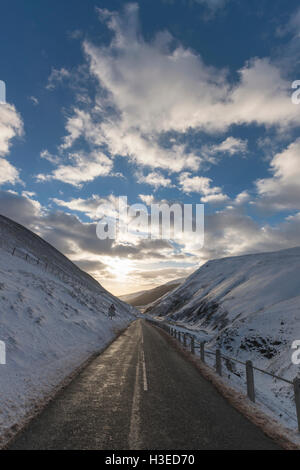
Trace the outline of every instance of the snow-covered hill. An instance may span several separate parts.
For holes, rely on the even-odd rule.
[[[146,313],[166,318],[195,331],[200,340],[207,340],[207,347],[215,349],[218,344],[223,353],[242,360],[251,359],[257,366],[292,380],[299,374],[300,366],[293,365],[291,359],[292,352],[291,347],[294,340],[300,340],[300,247],[282,251],[227,258],[210,261],[190,276],[183,284],[150,307]],[[256,384],[261,394],[261,399],[277,415],[282,413],[282,419],[295,425],[295,409],[292,401],[293,391],[291,386],[256,373]],[[233,380],[239,381],[244,389],[244,373],[238,368],[228,372]]]
[[[61,381],[95,352],[99,351],[114,338],[119,330],[127,326],[135,317],[135,309],[109,294],[98,282],[82,271],[53,247],[23,227],[0,215],[0,340],[5,342],[7,365],[0,365],[0,437],[13,426],[20,424],[25,417],[32,412],[41,400],[50,394]],[[116,305],[116,315],[112,320],[108,318],[107,311],[112,302]]]

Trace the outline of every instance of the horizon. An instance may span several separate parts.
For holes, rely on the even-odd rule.
[[[3,6],[1,57],[0,81],[6,85],[0,91],[0,213],[29,228],[50,243],[115,295],[125,295],[159,286],[171,280],[186,277],[211,259],[274,251],[300,246],[300,220],[299,201],[300,109],[299,105],[300,9],[297,1],[291,0],[287,6],[280,0],[268,3],[255,0],[249,5],[236,0],[158,1],[154,7],[145,0],[136,2],[104,1],[73,1],[71,10],[67,1],[29,4],[15,0]],[[118,240],[100,240],[96,234],[100,206],[116,207],[119,196],[126,196],[129,204],[205,204],[204,246],[198,236],[188,231],[181,240],[142,237],[132,233]]]

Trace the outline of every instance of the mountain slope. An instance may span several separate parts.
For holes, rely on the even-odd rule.
[[[150,304],[156,301],[162,297],[166,294],[178,287],[185,279],[176,279],[169,282],[160,286],[156,287],[152,289],[141,291],[126,295],[120,296],[120,299],[134,306],[145,306]]]
[[[287,250],[214,260],[207,263],[189,277],[183,284],[150,307],[146,313],[166,318],[195,331],[199,339],[207,341],[207,347],[214,349],[218,346],[226,354],[244,361],[250,359],[259,367],[291,380],[299,373],[299,366],[294,365],[291,360],[293,340],[300,340],[300,247]],[[263,399],[272,409],[282,408],[286,419],[295,422],[295,410],[292,401],[293,394],[292,387],[257,374],[256,381]],[[244,373],[233,368],[234,379],[244,380]],[[280,395],[280,404],[277,400]]]
[[[28,230],[8,219],[0,216],[0,340],[6,343],[6,365],[0,365],[0,394],[1,404],[0,427],[0,437],[13,426],[18,425],[31,413],[43,398],[49,395],[62,380],[94,353],[100,350],[114,338],[118,330],[127,326],[135,317],[135,309],[114,297],[104,289],[98,282],[82,271],[53,247]],[[112,302],[116,307],[116,315],[112,320],[108,318],[107,311]]]
[[[0,248],[6,251],[13,253],[17,256],[35,264],[39,261],[40,266],[44,268],[47,272],[55,273],[61,277],[71,276],[74,280],[76,278],[77,282],[84,285],[89,288],[99,290],[99,288],[104,290],[94,278],[79,268],[60,252],[55,248],[30,230],[6,217],[0,215]]]

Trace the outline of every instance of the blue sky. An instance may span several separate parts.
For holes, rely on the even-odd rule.
[[[292,103],[292,82],[300,78],[300,9],[297,1],[195,0],[142,0],[135,3],[112,1],[51,0],[33,1],[12,0],[1,4],[0,79],[5,81],[7,89],[7,104],[0,104],[0,211],[37,232],[98,279],[108,289],[120,294],[157,285],[168,280],[187,275],[208,259],[254,252],[275,250],[299,245],[300,107]],[[180,249],[167,241],[153,240],[100,241],[96,238],[97,206],[108,201],[115,203],[117,197],[127,195],[130,203],[163,201],[205,204],[205,245],[201,248],[195,238],[187,237]]]

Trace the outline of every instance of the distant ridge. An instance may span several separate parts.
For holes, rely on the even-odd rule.
[[[179,286],[183,282],[185,278],[173,280],[167,283],[149,290],[141,291],[126,295],[120,296],[120,298],[128,303],[133,306],[138,306],[143,307],[148,305],[162,298],[166,294],[170,292]]]

